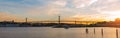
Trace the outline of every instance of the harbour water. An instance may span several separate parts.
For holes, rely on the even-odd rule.
[[[88,27],[88,33],[86,33],[86,29],[85,31],[86,27],[78,28],[72,28],[66,29],[62,28],[58,28],[44,27],[0,27],[0,38],[111,38],[116,38],[116,28],[109,27],[92,27]],[[102,37],[101,30],[103,28],[103,37]],[[94,28],[95,28],[95,32],[94,29]],[[118,31],[119,32],[119,28]],[[117,33],[119,34],[120,34],[120,33]]]

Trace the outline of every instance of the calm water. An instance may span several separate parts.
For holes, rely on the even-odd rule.
[[[85,29],[87,28],[69,28],[71,29],[58,28],[44,27],[0,27],[0,38],[102,38],[101,31],[101,27],[95,27],[96,29],[96,34],[94,34],[94,30],[92,29],[95,29],[91,27],[90,29],[89,27],[89,34],[86,34],[86,33]],[[114,28],[104,27],[104,38],[116,38],[116,30],[115,29],[117,28]]]

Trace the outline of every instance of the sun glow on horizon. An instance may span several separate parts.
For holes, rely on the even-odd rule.
[[[105,11],[102,13],[107,14],[109,14],[107,18],[106,16],[106,20],[115,21],[116,18],[120,18],[120,14],[119,16],[120,12],[120,11]]]

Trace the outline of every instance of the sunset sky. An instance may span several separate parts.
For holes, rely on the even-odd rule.
[[[77,19],[79,21],[104,21],[104,20],[108,21],[112,21],[116,18],[120,18],[120,0],[0,0],[0,21],[9,20],[7,21],[11,20],[20,21],[24,21],[24,20],[27,16],[29,19],[29,21],[34,21],[49,20],[57,20],[59,14],[60,15],[61,15],[62,20],[73,20]]]

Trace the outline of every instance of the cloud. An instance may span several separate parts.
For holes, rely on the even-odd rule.
[[[38,15],[42,14],[50,16],[48,15],[58,15],[60,12],[62,8],[66,6],[66,1],[62,0],[54,0],[56,1],[51,1],[47,4],[43,6],[39,6],[33,7],[29,10],[27,10],[28,12],[26,13],[33,15]]]
[[[64,7],[65,5],[66,7],[67,2],[64,0],[59,0],[51,2],[53,4]]]
[[[86,7],[92,4],[98,0],[73,0],[72,4],[73,3],[76,9],[77,8],[81,8]]]
[[[60,9],[49,6],[44,6],[46,7],[41,7],[33,8],[29,10],[27,10],[27,13],[34,16],[34,15],[37,16],[42,15],[40,14],[45,15],[51,16],[52,15],[59,14],[59,10]]]
[[[79,8],[74,7],[76,8],[70,8],[66,6],[68,3],[68,1],[62,0],[57,0],[55,1],[50,1],[49,4],[42,6],[38,6],[31,8],[28,10],[27,9],[27,13],[33,16],[44,16],[42,17],[46,16],[46,18],[49,17],[55,16],[59,15],[64,16],[63,19],[67,17],[71,17],[77,14],[78,15],[87,17],[87,15],[92,15],[99,14],[99,12],[94,9],[88,8],[89,7]],[[85,2],[85,1],[84,0],[84,2]],[[91,2],[92,2],[92,1],[91,0]],[[86,4],[87,4],[87,3],[86,2]],[[89,3],[88,2],[88,4],[89,4]]]
[[[119,11],[120,9],[120,0],[28,0],[14,1],[4,1],[4,0],[0,2],[0,9],[1,7],[0,11],[3,12],[7,12],[11,14],[9,15],[13,14],[25,17],[28,17],[26,16],[30,17],[38,19],[38,18],[41,19],[41,18],[46,19],[48,18],[49,19],[48,17],[57,17],[55,16],[59,15],[63,16],[63,19],[69,17],[72,19],[72,18],[76,17],[82,19],[87,20],[88,17],[91,17],[91,20],[92,19],[96,19],[98,18],[94,17],[95,16],[99,17],[99,19],[102,17],[107,17],[112,16],[111,14],[107,13],[104,12],[106,11],[110,12],[113,11],[117,11],[115,10]],[[90,16],[94,16],[92,17]]]
[[[93,8],[95,8],[101,10],[110,10],[110,11],[118,9],[117,10],[120,8],[119,5],[120,7],[119,3],[120,5],[120,0],[105,0],[107,1],[101,0],[99,0],[90,6]]]

